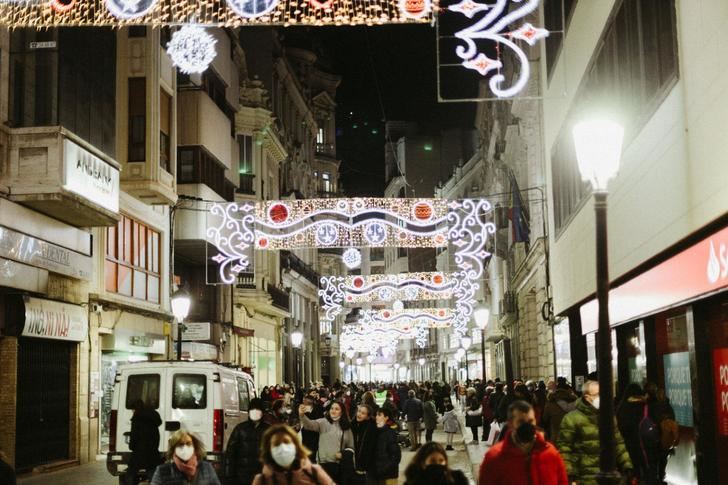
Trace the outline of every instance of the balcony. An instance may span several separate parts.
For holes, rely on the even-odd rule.
[[[500,311],[500,322],[503,327],[506,327],[516,322],[518,318],[518,301],[516,293],[513,291],[506,291],[499,303]]]
[[[118,163],[96,148],[61,126],[7,129],[0,129],[0,186],[9,187],[10,199],[56,219],[78,227],[114,226],[119,220],[119,181],[120,173]]]
[[[299,257],[292,253],[287,251],[281,251],[281,269],[284,270],[294,271],[310,282],[318,288],[320,279],[320,275],[309,265],[302,261]]]
[[[229,201],[234,201],[235,185],[225,177],[225,173],[226,167],[221,163],[207,150],[201,146],[185,146],[178,148],[177,167],[177,177],[178,184],[200,184],[205,185],[211,189],[224,200]]]
[[[236,288],[241,289],[256,289],[255,273],[239,273],[237,277]]]
[[[291,311],[290,310],[290,296],[289,292],[283,290],[269,284],[268,283],[267,288],[267,293],[271,296],[273,305],[278,308],[287,312]]]
[[[245,174],[241,173],[239,176],[239,186],[235,192],[239,194],[250,195],[256,196],[255,185],[255,175],[249,174]]]
[[[333,144],[317,143],[315,146],[315,152],[317,156],[321,155],[322,156],[330,158],[336,158],[336,153],[335,148]]]

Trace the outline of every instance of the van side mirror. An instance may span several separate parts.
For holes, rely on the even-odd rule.
[[[174,432],[179,430],[181,426],[179,421],[166,421],[165,424],[165,431],[170,431]]]

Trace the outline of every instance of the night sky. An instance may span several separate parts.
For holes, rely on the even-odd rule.
[[[308,33],[326,57],[332,71],[343,77],[337,93],[337,155],[342,161],[341,179],[347,194],[351,196],[367,195],[382,196],[384,188],[384,119],[416,121],[425,133],[438,133],[440,129],[453,127],[472,128],[476,106],[471,103],[437,103],[437,87],[436,36],[434,27],[419,25],[394,25],[371,27],[330,27],[310,29]],[[377,81],[381,95],[381,103],[377,89]]]

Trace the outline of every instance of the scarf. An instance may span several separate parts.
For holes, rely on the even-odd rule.
[[[173,460],[177,468],[190,480],[194,477],[197,471],[197,466],[198,462],[196,454],[193,454],[191,458],[185,463],[175,454],[173,456]]]

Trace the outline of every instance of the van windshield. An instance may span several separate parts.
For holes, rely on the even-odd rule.
[[[138,409],[140,405],[152,409],[158,409],[159,405],[160,374],[134,374],[129,376],[127,382],[126,403],[126,409]]]
[[[173,408],[182,409],[206,409],[206,391],[207,377],[203,374],[178,374],[174,376],[173,391]]]

